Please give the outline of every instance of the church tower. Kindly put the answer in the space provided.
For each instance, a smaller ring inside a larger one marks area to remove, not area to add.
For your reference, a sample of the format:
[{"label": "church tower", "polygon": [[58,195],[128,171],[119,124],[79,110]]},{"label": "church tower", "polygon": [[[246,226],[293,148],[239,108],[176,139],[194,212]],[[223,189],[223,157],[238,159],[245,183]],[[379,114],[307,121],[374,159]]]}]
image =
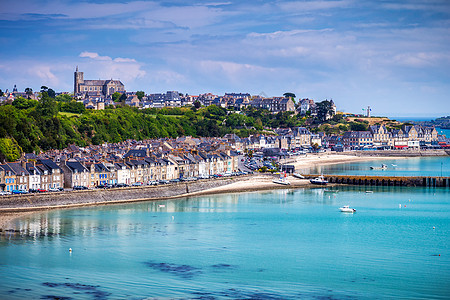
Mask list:
[{"label": "church tower", "polygon": [[80,84],[83,84],[84,82],[84,76],[83,72],[79,72],[78,70],[78,66],[77,65],[76,70],[74,73],[74,95],[75,95],[80,92]]}]

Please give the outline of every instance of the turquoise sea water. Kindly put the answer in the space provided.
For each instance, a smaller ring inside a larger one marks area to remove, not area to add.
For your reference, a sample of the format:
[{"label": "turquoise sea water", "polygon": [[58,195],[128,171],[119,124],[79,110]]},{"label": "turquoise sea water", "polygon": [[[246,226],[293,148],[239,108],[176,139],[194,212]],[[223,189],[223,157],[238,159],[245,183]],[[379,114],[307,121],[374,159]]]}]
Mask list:
[{"label": "turquoise sea water", "polygon": [[[373,193],[365,193],[365,187],[341,187],[337,194],[326,192],[320,188],[234,194],[190,198],[177,200],[65,210],[57,210],[37,214],[16,221],[21,234],[0,236],[0,299],[252,299],[384,299],[388,298],[433,299],[448,299],[450,292],[450,189],[372,187]],[[347,204],[357,209],[355,214],[340,213],[337,208]]]},{"label": "turquoise sea water", "polygon": [[[321,166],[310,168],[306,168],[299,170],[301,173],[310,174],[337,174],[360,175],[391,176],[450,176],[450,156],[446,156],[444,157],[422,157],[402,159],[391,159],[350,163],[333,165]],[[387,165],[387,170],[374,170],[370,169],[371,166],[380,167],[382,163]]]}]

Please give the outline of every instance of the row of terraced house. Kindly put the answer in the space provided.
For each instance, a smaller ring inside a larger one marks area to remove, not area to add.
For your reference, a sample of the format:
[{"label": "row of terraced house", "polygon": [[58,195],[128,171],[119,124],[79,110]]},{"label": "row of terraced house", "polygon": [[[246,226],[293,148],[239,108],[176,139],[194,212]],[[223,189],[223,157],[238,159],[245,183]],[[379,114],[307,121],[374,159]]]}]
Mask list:
[{"label": "row of terraced house", "polygon": [[373,125],[375,126],[370,126],[368,131],[351,131],[345,132],[343,136],[331,136],[327,138],[328,144],[330,146],[340,145],[348,148],[381,147],[392,149],[398,149],[409,148],[418,149],[422,146],[436,144],[439,140],[438,131],[433,127],[425,127],[417,125],[411,126],[404,126],[400,129],[396,129],[388,131],[384,125]]},{"label": "row of terraced house", "polygon": [[149,150],[131,150],[119,161],[86,161],[78,157],[56,162],[49,159],[38,159],[28,162],[24,159],[19,162],[0,164],[0,190],[8,191],[19,190],[42,189],[47,190],[51,188],[71,188],[75,186],[95,187],[106,184],[125,184],[130,185],[137,182],[148,183],[149,181],[168,180],[180,178],[198,177],[230,173],[238,171],[238,154],[232,151],[211,153],[192,153],[188,152],[177,155],[171,154],[159,157],[148,154]]}]

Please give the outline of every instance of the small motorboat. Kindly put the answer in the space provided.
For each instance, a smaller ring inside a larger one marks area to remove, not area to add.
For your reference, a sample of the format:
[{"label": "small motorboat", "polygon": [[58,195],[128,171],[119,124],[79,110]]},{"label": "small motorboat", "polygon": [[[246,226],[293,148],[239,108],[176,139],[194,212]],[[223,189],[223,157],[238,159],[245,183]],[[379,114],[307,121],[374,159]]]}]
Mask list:
[{"label": "small motorboat", "polygon": [[297,178],[301,179],[305,179],[305,177],[299,173],[293,173],[292,175]]},{"label": "small motorboat", "polygon": [[288,181],[284,178],[280,177],[280,178],[275,179],[271,182],[278,184],[285,185],[290,185],[290,182]]},{"label": "small motorboat", "polygon": [[329,182],[322,176],[324,175],[322,175],[318,177],[313,179],[310,179],[310,181],[312,184],[325,185]]},{"label": "small motorboat", "polygon": [[347,205],[345,206],[339,208],[339,209],[341,212],[350,213],[355,213],[356,211],[356,209],[351,208]]},{"label": "small motorboat", "polygon": [[327,193],[337,193],[340,191],[338,190],[328,189],[324,189],[324,192]]},{"label": "small motorboat", "polygon": [[387,169],[387,165],[386,164],[382,164],[381,167],[377,167],[371,166],[370,169],[375,170],[385,170]]}]

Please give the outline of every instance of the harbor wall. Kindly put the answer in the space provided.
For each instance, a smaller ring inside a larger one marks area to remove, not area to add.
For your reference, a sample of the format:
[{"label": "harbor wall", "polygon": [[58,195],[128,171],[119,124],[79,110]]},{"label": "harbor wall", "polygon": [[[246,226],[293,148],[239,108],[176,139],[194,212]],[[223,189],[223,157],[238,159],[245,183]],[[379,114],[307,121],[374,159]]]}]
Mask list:
[{"label": "harbor wall", "polygon": [[[158,200],[177,197],[189,196],[194,193],[199,194],[203,191],[212,188],[227,185],[237,180],[237,178],[222,178],[224,179],[204,180],[189,182],[182,182],[165,185],[104,189],[97,189],[74,191],[35,193],[16,195],[0,196],[0,211],[10,211],[17,210],[24,211],[50,207],[64,207],[113,203]],[[243,180],[243,178],[238,179]]]},{"label": "harbor wall", "polygon": [[[397,186],[420,187],[450,187],[450,177],[441,177],[419,176],[410,177],[408,176],[369,176],[347,175],[323,175],[326,180],[330,183],[339,184],[357,185],[378,186]],[[308,179],[317,177],[320,175],[303,175]]]}]

